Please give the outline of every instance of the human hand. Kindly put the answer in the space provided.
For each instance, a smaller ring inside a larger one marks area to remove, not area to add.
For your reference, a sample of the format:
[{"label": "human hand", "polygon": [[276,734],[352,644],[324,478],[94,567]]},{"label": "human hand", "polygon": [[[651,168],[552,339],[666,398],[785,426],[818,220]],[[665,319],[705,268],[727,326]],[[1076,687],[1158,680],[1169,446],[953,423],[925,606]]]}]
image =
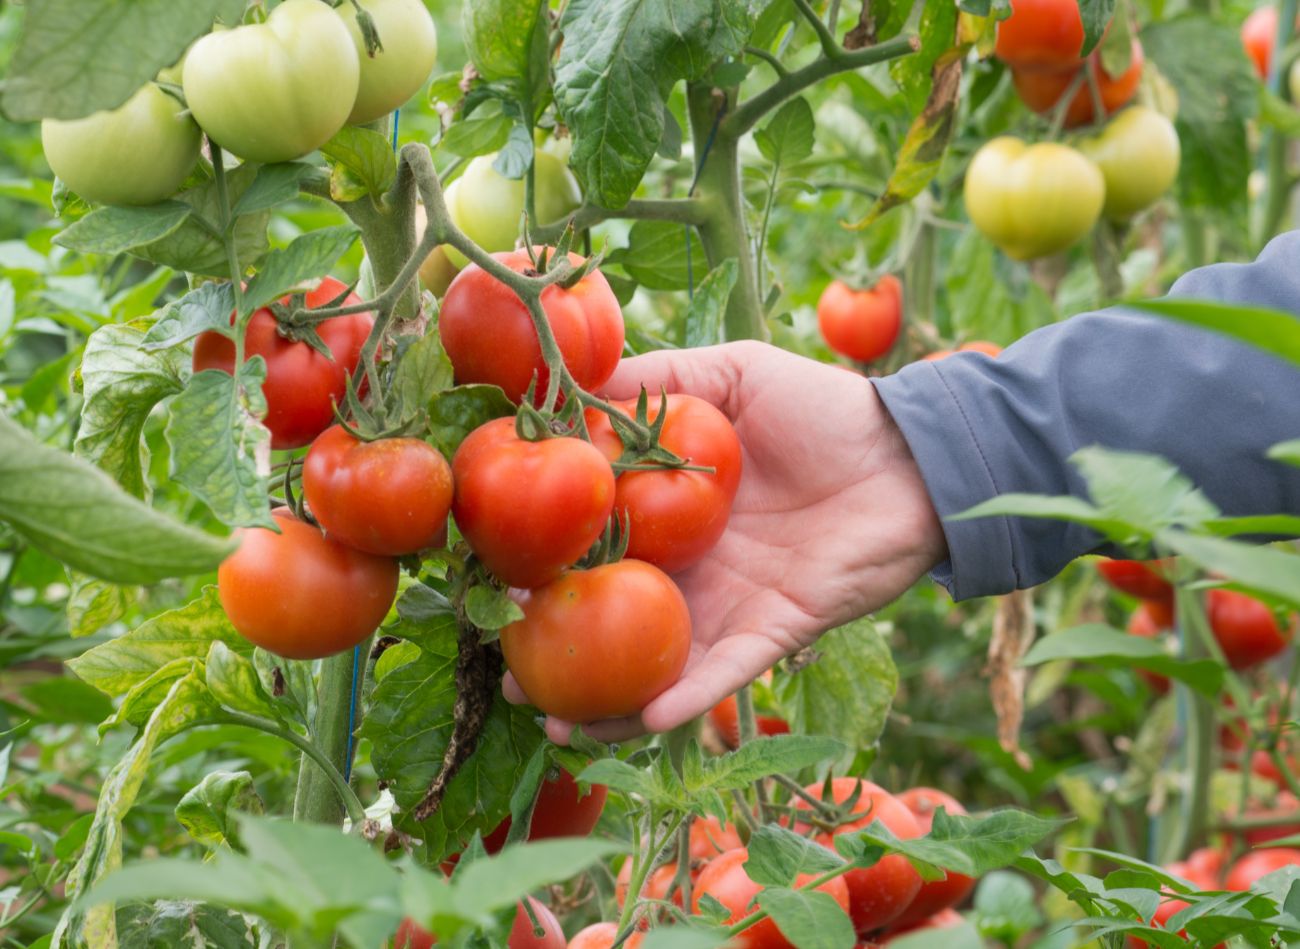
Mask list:
[{"label": "human hand", "polygon": [[[813,643],[824,632],[890,603],[946,555],[945,538],[909,448],[869,381],[862,376],[760,343],[745,342],[705,348],[657,352],[623,361],[605,389],[610,398],[635,398],[643,384],[650,392],[688,393],[713,403],[733,422],[743,448],[741,481],[726,532],[705,559],[674,576],[689,603],[693,627],[692,651],[682,678],[635,717],[583,724],[585,732],[605,742],[670,729],[699,715],[785,657]],[[566,743],[573,724],[550,718],[546,732],[556,743]],[[503,689],[512,703],[528,700],[509,673]]]}]

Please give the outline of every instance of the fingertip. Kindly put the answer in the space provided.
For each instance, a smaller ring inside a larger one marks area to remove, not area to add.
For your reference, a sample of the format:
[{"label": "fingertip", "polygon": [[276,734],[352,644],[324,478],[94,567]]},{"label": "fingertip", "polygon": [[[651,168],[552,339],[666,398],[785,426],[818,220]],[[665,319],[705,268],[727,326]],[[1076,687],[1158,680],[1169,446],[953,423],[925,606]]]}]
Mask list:
[{"label": "fingertip", "polygon": [[512,704],[529,704],[528,698],[519,685],[513,674],[507,671],[504,676],[502,682],[502,691],[503,695],[508,702]]},{"label": "fingertip", "polygon": [[569,745],[574,724],[548,716],[545,723],[545,731],[548,738],[553,744],[564,746]]}]

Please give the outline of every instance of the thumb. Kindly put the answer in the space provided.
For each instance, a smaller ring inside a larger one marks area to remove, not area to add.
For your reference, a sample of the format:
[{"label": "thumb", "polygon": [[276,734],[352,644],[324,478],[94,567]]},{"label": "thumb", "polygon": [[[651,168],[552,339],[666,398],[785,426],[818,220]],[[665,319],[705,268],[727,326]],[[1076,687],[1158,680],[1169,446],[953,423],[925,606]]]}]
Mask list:
[{"label": "thumb", "polygon": [[637,397],[643,385],[653,397],[663,388],[669,392],[691,394],[723,409],[739,380],[739,368],[734,345],[715,346],[676,350],[662,350],[622,360],[603,389],[606,396],[615,399],[629,399]]}]

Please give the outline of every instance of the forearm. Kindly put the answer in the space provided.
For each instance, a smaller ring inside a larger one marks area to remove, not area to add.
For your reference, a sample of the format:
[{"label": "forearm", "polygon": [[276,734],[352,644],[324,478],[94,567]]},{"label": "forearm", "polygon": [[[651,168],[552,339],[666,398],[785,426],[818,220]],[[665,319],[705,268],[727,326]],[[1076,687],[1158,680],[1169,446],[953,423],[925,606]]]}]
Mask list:
[{"label": "forearm", "polygon": [[[1300,372],[1277,358],[1224,337],[1118,307],[1076,317],[1030,334],[994,361],[971,353],[934,363],[918,363],[876,383],[881,397],[907,438],[939,515],[946,518],[996,494],[1022,492],[1086,497],[1084,483],[1067,458],[1088,445],[1159,454],[1177,465],[1227,514],[1300,512],[1300,470],[1266,459],[1265,453],[1272,444],[1300,435]],[[1096,550],[1101,540],[1093,531],[1063,522],[992,517],[968,522],[943,522],[951,559],[936,572],[957,599],[1005,592],[1044,582],[1077,556]],[[1170,295],[1255,304],[1300,313],[1300,231],[1276,239],[1253,265],[1216,265],[1189,273],[1176,284]]]}]

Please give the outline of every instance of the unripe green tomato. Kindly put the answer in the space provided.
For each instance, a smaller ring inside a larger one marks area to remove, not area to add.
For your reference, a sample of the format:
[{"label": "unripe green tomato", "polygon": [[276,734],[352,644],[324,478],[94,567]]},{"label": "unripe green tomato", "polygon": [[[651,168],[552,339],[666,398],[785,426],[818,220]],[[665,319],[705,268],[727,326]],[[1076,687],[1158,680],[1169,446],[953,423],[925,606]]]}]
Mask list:
[{"label": "unripe green tomato", "polygon": [[361,29],[357,22],[356,8],[350,3],[344,3],[338,10],[353,37],[360,60],[360,79],[357,97],[347,121],[353,125],[371,122],[397,109],[418,92],[434,69],[437,55],[437,37],[435,24],[422,0],[360,0],[361,7],[371,15],[383,48],[369,56]]},{"label": "unripe green tomato", "polygon": [[1101,171],[1077,150],[1054,142],[1030,145],[1008,135],[991,140],[978,150],[967,170],[964,188],[965,207],[974,226],[1013,259],[1026,260],[1063,251],[1085,235],[1097,221],[1104,203],[1105,185]]},{"label": "unripe green tomato", "polygon": [[1180,160],[1180,143],[1174,125],[1161,114],[1138,104],[1123,110],[1108,123],[1099,135],[1083,140],[1079,149],[1099,167],[1105,180],[1104,215],[1113,220],[1126,220],[1151,205],[1163,195],[1177,178]]},{"label": "unripe green tomato", "polygon": [[[525,200],[525,181],[504,178],[493,166],[496,154],[477,156],[470,161],[463,174],[448,187],[444,197],[452,222],[478,245],[491,253],[512,250],[521,234],[521,223]],[[552,224],[576,209],[581,204],[581,194],[576,180],[562,161],[545,151],[536,150],[534,154],[535,202],[538,225]],[[448,258],[459,268],[465,266],[466,258],[453,248],[447,247]]]},{"label": "unripe green tomato", "polygon": [[176,192],[198,160],[201,141],[200,130],[178,101],[150,81],[119,108],[72,120],[43,120],[40,133],[46,158],[54,173],[74,192],[90,201],[115,205],[150,205],[164,200]]},{"label": "unripe green tomato", "polygon": [[360,65],[354,40],[340,15],[322,0],[284,0],[263,23],[214,32],[200,38],[188,52],[182,73],[185,96],[196,121],[215,142],[244,160],[271,163],[300,158],[323,145],[345,124],[358,96]]},{"label": "unripe green tomato", "polygon": [[1300,60],[1296,60],[1291,66],[1288,73],[1288,83],[1292,104],[1300,104]]}]

